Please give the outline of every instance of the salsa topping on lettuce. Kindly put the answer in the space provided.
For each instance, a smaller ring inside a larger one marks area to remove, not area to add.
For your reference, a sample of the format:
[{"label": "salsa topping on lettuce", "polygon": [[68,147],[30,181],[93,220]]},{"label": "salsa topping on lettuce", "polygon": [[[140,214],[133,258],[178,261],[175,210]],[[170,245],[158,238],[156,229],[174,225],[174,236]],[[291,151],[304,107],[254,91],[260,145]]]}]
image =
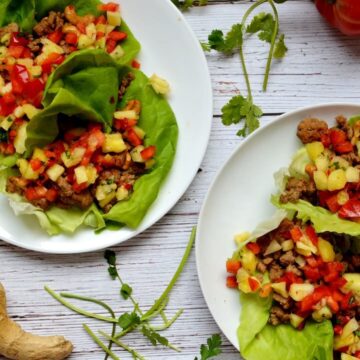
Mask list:
[{"label": "salsa topping on lettuce", "polygon": [[[77,14],[75,6],[71,5],[66,6],[63,12],[51,11],[34,26],[32,32],[22,32],[18,24],[11,23],[0,29],[0,132],[0,155],[24,154],[25,150],[22,140],[25,131],[26,123],[34,117],[43,107],[42,103],[44,91],[49,75],[73,52],[86,49],[101,49],[108,53],[115,61],[119,61],[126,54],[121,44],[128,38],[128,32],[120,28],[122,21],[118,5],[114,3],[98,5],[99,15],[87,14],[81,16]],[[137,62],[134,67],[140,67]]]},{"label": "salsa topping on lettuce", "polygon": [[[329,128],[326,122],[316,119],[306,119],[300,122],[297,133],[306,150],[303,157],[303,172],[299,171],[288,178],[283,192],[280,196],[280,203],[285,204],[289,202],[295,203],[299,200],[304,200],[309,202],[313,205],[322,207],[337,215],[341,218],[356,222],[360,220],[360,199],[359,195],[360,171],[360,121],[348,121],[342,116],[337,116],[337,126]],[[291,168],[295,167],[293,162]]]},{"label": "salsa topping on lettuce", "polygon": [[239,246],[231,258],[227,260],[226,266],[227,272],[231,274],[227,278],[227,287],[236,288],[243,294],[253,295],[270,302],[267,321],[272,326],[287,324],[298,330],[302,330],[309,321],[320,323],[326,321],[331,321],[334,334],[334,352],[347,354],[360,359],[360,339],[359,335],[360,313],[360,255],[354,253],[349,243],[354,240],[342,235],[330,233],[317,234],[311,224],[285,218],[276,229],[249,242],[246,241],[247,236],[241,235],[236,238]]}]

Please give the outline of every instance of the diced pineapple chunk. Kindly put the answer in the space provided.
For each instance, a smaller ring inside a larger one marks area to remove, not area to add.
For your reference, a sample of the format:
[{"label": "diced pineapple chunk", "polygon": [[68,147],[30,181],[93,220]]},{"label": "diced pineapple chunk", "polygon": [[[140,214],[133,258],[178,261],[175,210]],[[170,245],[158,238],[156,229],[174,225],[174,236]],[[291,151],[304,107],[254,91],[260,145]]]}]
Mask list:
[{"label": "diced pineapple chunk", "polygon": [[242,248],[239,255],[240,255],[240,258],[243,268],[252,274],[255,273],[256,268],[258,261],[258,260],[254,253],[250,250],[245,247],[243,248]]},{"label": "diced pineapple chunk", "polygon": [[296,252],[304,256],[310,256],[313,252],[313,254],[317,254],[318,250],[316,247],[307,237],[303,236],[300,241],[297,241],[296,244]]},{"label": "diced pineapple chunk", "polygon": [[323,306],[323,307],[318,310],[317,310],[312,313],[312,317],[315,321],[320,322],[322,322],[328,319],[331,319],[333,315],[331,311],[328,306]]},{"label": "diced pineapple chunk", "polygon": [[294,242],[290,239],[288,240],[286,240],[282,242],[281,246],[283,251],[286,252],[292,250],[294,247]]},{"label": "diced pineapple chunk", "polygon": [[170,92],[170,86],[168,82],[164,79],[155,74],[154,74],[150,77],[149,81],[155,92],[159,94],[166,95]]},{"label": "diced pineapple chunk", "polygon": [[98,176],[98,173],[95,167],[91,164],[90,164],[86,166],[86,170],[88,178],[88,183],[89,185],[94,184]]},{"label": "diced pineapple chunk", "polygon": [[282,246],[274,239],[273,239],[268,246],[264,253],[264,256],[266,256],[278,251],[282,249]]},{"label": "diced pineapple chunk", "polygon": [[345,353],[341,353],[341,360],[358,360],[358,358]]},{"label": "diced pineapple chunk", "polygon": [[331,166],[332,166],[336,169],[345,169],[349,167],[349,162],[343,158],[339,156],[334,156],[331,160]]},{"label": "diced pineapple chunk", "polygon": [[107,196],[108,195],[116,190],[117,186],[115,183],[111,183],[113,184],[102,184],[98,186],[97,185],[95,197],[99,201],[100,201],[104,200]]},{"label": "diced pineapple chunk", "polygon": [[17,153],[22,154],[26,151],[25,142],[26,142],[27,134],[26,127],[27,129],[27,123],[24,123],[18,128],[16,136],[14,140],[14,146]]},{"label": "diced pineapple chunk", "polygon": [[137,146],[133,149],[132,149],[130,153],[131,157],[134,162],[142,163],[146,162],[145,161],[140,153],[145,149],[144,146],[140,145],[138,146]]},{"label": "diced pineapple chunk", "polygon": [[5,86],[5,82],[4,78],[0,75],[0,88],[4,87]]},{"label": "diced pineapple chunk", "polygon": [[346,291],[350,291],[360,297],[360,274],[356,273],[347,273],[342,276],[347,280],[347,282],[343,288]]},{"label": "diced pineapple chunk", "polygon": [[109,25],[116,27],[121,25],[121,16],[120,12],[116,11],[107,11],[107,18]]},{"label": "diced pineapple chunk", "polygon": [[14,111],[13,113],[16,118],[22,118],[25,114],[24,109],[23,111],[23,106],[17,106]]},{"label": "diced pineapple chunk", "polygon": [[141,128],[137,126],[134,126],[133,128],[136,134],[140,139],[144,139],[145,135],[145,131]]},{"label": "diced pineapple chunk", "polygon": [[96,31],[99,32],[100,32],[105,34],[106,32],[106,24],[97,24],[96,27]]},{"label": "diced pineapple chunk", "polygon": [[25,59],[18,59],[16,60],[17,64],[25,66],[28,70],[29,69],[33,66],[33,61],[34,63],[33,59],[27,58],[23,58]]},{"label": "diced pineapple chunk", "polygon": [[117,45],[114,50],[110,53],[110,55],[113,59],[118,60],[122,58],[124,56],[125,52],[121,45]]},{"label": "diced pineapple chunk", "polygon": [[41,43],[44,45],[42,49],[42,53],[48,55],[52,53],[64,54],[64,49],[60,46],[45,37],[41,39]]},{"label": "diced pineapple chunk", "polygon": [[17,161],[17,165],[21,174],[25,179],[30,180],[37,180],[39,176],[39,173],[33,170],[31,166],[27,160],[23,159],[20,159]]},{"label": "diced pineapple chunk", "polygon": [[249,284],[249,280],[250,276],[248,272],[243,268],[240,268],[237,273],[236,276],[239,290],[245,293],[249,293],[252,292],[252,291]]},{"label": "diced pineapple chunk", "polygon": [[234,240],[235,242],[238,246],[240,245],[247,240],[248,240],[251,234],[248,232],[244,232],[242,233],[237,234],[234,236]]},{"label": "diced pineapple chunk", "polygon": [[28,118],[28,119],[32,119],[35,115],[39,113],[41,110],[38,109],[33,106],[34,105],[28,104],[26,104],[22,106],[25,114]]},{"label": "diced pineapple chunk", "polygon": [[290,316],[290,323],[294,328],[298,328],[302,323],[304,320],[304,318],[297,315],[293,313],[291,313]]},{"label": "diced pineapple chunk", "polygon": [[46,155],[44,150],[40,148],[35,148],[35,149],[32,156],[33,159],[38,159],[44,163],[47,163],[48,159],[48,157]]},{"label": "diced pineapple chunk", "polygon": [[7,84],[2,87],[1,87],[0,91],[0,95],[2,95],[2,96],[8,93],[12,92],[12,84],[13,83],[9,82]]},{"label": "diced pineapple chunk", "polygon": [[87,25],[85,31],[86,31],[86,35],[94,41],[96,40],[96,34],[97,32],[96,27],[94,23],[91,23]]},{"label": "diced pineapple chunk", "polygon": [[114,191],[113,191],[106,195],[106,196],[103,200],[99,201],[99,206],[103,208],[104,207],[112,201],[116,196],[116,192]]},{"label": "diced pineapple chunk", "polygon": [[300,301],[304,299],[307,296],[313,293],[314,291],[314,285],[306,283],[300,284],[293,283],[290,287],[289,292],[290,297],[294,299],[296,301]]},{"label": "diced pineapple chunk", "polygon": [[116,197],[118,201],[121,201],[127,199],[129,195],[129,191],[123,186],[122,186],[118,188],[116,193]]},{"label": "diced pineapple chunk", "polygon": [[104,153],[108,153],[112,152],[116,153],[120,153],[126,150],[128,148],[127,147],[120,133],[116,133],[112,134],[105,134],[105,140],[102,146],[102,149]]},{"label": "diced pineapple chunk", "polygon": [[12,115],[11,115],[7,117],[2,120],[0,126],[1,128],[7,131],[9,130],[15,120],[15,117]]},{"label": "diced pineapple chunk", "polygon": [[312,161],[314,161],[318,158],[320,154],[322,154],[324,150],[324,146],[321,142],[315,141],[316,142],[309,143],[305,145],[305,147],[309,156]]},{"label": "diced pineapple chunk", "polygon": [[335,260],[335,254],[334,249],[331,243],[327,241],[320,237],[318,241],[318,246],[319,252],[321,257],[324,262],[331,262]]},{"label": "diced pineapple chunk", "polygon": [[314,171],[313,175],[315,184],[317,189],[319,190],[326,191],[328,188],[328,178],[325,172],[321,170],[316,170],[318,171]]},{"label": "diced pineapple chunk", "polygon": [[55,164],[49,168],[46,172],[49,177],[52,181],[56,182],[59,178],[65,171],[65,168],[62,166],[58,164]]},{"label": "diced pineapple chunk", "polygon": [[346,337],[342,336],[335,336],[334,341],[334,346],[333,344],[334,350],[336,350],[350,346],[355,343],[355,338],[354,334],[351,334]]},{"label": "diced pineapple chunk", "polygon": [[86,149],[82,147],[77,147],[71,152],[68,150],[66,151],[61,154],[61,159],[67,168],[72,167],[78,164],[82,161],[83,156],[85,155]]},{"label": "diced pineapple chunk", "polygon": [[6,58],[8,51],[6,47],[4,46],[0,46],[0,57],[2,58]]},{"label": "diced pineapple chunk", "polygon": [[286,289],[286,282],[277,282],[279,283],[275,283],[271,284],[271,286],[274,291],[275,292],[279,294],[285,298],[287,298],[289,295]]},{"label": "diced pineapple chunk", "polygon": [[95,44],[94,44],[96,48],[101,49],[105,49],[106,45],[106,38],[104,37],[101,38],[95,41]]},{"label": "diced pineapple chunk", "polygon": [[8,46],[10,42],[11,33],[10,35],[10,33],[6,33],[3,35],[2,36],[0,40],[0,43],[5,45]]},{"label": "diced pineapple chunk", "polygon": [[42,67],[38,65],[34,66],[32,66],[29,70],[30,74],[35,78],[39,78],[41,76],[42,72]]},{"label": "diced pineapple chunk", "polygon": [[79,37],[78,42],[78,48],[80,49],[84,49],[89,47],[94,44],[95,40],[94,40],[86,35],[85,34],[81,34]]},{"label": "diced pineapple chunk", "polygon": [[75,168],[74,172],[75,174],[76,182],[79,184],[87,183],[88,181],[88,177],[87,173],[86,168],[85,166],[80,166],[76,168]]},{"label": "diced pineapple chunk", "polygon": [[328,190],[331,191],[339,190],[343,189],[346,184],[347,180],[346,178],[345,171],[341,169],[336,170],[332,171],[328,177]]},{"label": "diced pineapple chunk", "polygon": [[114,114],[114,118],[117,119],[118,119],[122,120],[120,119],[136,120],[138,119],[138,115],[135,110],[124,110],[120,111],[116,111]]},{"label": "diced pineapple chunk", "polygon": [[348,167],[345,172],[346,176],[347,182],[354,183],[352,182],[356,183],[359,182],[360,178],[360,170],[357,168],[352,167]]},{"label": "diced pineapple chunk", "polygon": [[341,335],[342,337],[346,337],[359,329],[359,325],[357,320],[355,319],[357,318],[352,318],[351,320],[347,322],[343,329],[343,331]]},{"label": "diced pineapple chunk", "polygon": [[147,160],[145,163],[145,169],[149,169],[153,168],[156,163],[156,160],[154,159],[149,159],[151,160]]},{"label": "diced pineapple chunk", "polygon": [[339,205],[344,205],[350,198],[348,192],[345,190],[340,191],[337,195],[337,201]]},{"label": "diced pineapple chunk", "polygon": [[114,30],[115,30],[115,26],[111,25],[106,25],[106,29],[105,34],[106,36],[111,32]]},{"label": "diced pineapple chunk", "polygon": [[321,154],[315,160],[315,165],[317,169],[318,170],[326,172],[327,170],[329,166],[329,161],[327,157],[325,155]]}]

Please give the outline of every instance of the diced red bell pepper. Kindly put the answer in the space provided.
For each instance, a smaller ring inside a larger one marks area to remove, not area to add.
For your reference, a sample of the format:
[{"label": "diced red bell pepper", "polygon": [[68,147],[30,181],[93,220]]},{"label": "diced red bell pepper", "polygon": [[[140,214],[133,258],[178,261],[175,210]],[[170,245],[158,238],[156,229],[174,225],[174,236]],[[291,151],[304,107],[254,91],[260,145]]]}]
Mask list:
[{"label": "diced red bell pepper", "polygon": [[248,242],[250,243],[246,244],[246,247],[250,250],[256,255],[260,253],[261,249],[259,245],[255,242]]},{"label": "diced red bell pepper", "polygon": [[336,289],[340,289],[344,286],[346,285],[347,281],[345,278],[342,277],[336,280],[331,283],[332,288]]},{"label": "diced red bell pepper", "polygon": [[299,277],[292,272],[288,272],[290,271],[286,272],[285,273],[284,275],[286,283],[290,286],[290,285],[295,283],[296,284],[300,284],[304,282],[302,278]]},{"label": "diced red bell pepper", "polygon": [[115,3],[111,2],[108,3],[104,4],[102,4],[98,5],[98,9],[101,11],[108,11],[115,12],[119,10],[119,5]]},{"label": "diced red bell pepper", "polygon": [[305,265],[303,269],[304,273],[306,278],[314,282],[320,279],[321,277],[321,276],[320,272],[318,268],[309,266],[310,265]]},{"label": "diced red bell pepper", "polygon": [[136,125],[137,124],[137,120],[133,119],[115,119],[114,121],[114,125],[113,125],[116,130],[122,131],[126,131],[127,129],[132,127]]},{"label": "diced red bell pepper", "polygon": [[337,290],[333,290],[332,293],[332,297],[336,302],[340,302],[342,301],[344,296],[341,292]]},{"label": "diced red bell pepper", "polygon": [[323,133],[321,136],[321,141],[323,145],[325,148],[329,148],[331,144],[331,142],[330,137],[328,133]]},{"label": "diced red bell pepper", "polygon": [[63,34],[61,29],[59,29],[47,35],[47,38],[51,41],[57,44],[60,43],[61,40],[63,36]]},{"label": "diced red bell pepper", "polygon": [[152,145],[153,146],[150,146],[141,151],[141,157],[146,161],[152,159],[155,155],[156,151],[156,147]]},{"label": "diced red bell pepper", "polygon": [[108,39],[106,42],[106,49],[108,53],[112,53],[116,47],[117,44],[115,40],[111,39]]},{"label": "diced red bell pepper", "polygon": [[10,45],[7,50],[8,57],[9,56],[13,57],[17,59],[18,59],[22,57],[24,52],[26,48],[24,46],[20,45]]},{"label": "diced red bell pepper", "polygon": [[338,279],[341,275],[341,274],[344,270],[344,266],[342,263],[333,261],[335,262],[330,262],[326,263],[324,271],[324,281],[330,283]]},{"label": "diced red bell pepper", "polygon": [[33,55],[30,49],[26,47],[26,49],[25,47],[21,57],[24,58],[33,58]]},{"label": "diced red bell pepper", "polygon": [[356,358],[360,359],[360,350],[358,351],[356,351],[354,355]]},{"label": "diced red bell pepper", "polygon": [[111,31],[108,35],[108,39],[111,39],[117,42],[121,41],[127,38],[127,34],[125,32],[119,31],[113,30],[115,31]]},{"label": "diced red bell pepper", "polygon": [[136,69],[140,69],[141,65],[140,62],[139,62],[135,59],[134,59],[131,64],[132,67]]},{"label": "diced red bell pepper", "polygon": [[14,94],[22,95],[26,85],[30,82],[30,78],[29,74],[25,66],[17,64],[18,65],[14,65],[10,75],[12,86],[12,90]]},{"label": "diced red bell pepper", "polygon": [[226,286],[229,288],[236,288],[238,287],[237,280],[235,276],[228,276],[226,279]]},{"label": "diced red bell pepper", "polygon": [[353,296],[351,292],[348,292],[350,293],[344,294],[343,298],[340,303],[340,306],[342,310],[348,310],[350,306],[350,302],[352,298],[352,296]]},{"label": "diced red bell pepper", "polygon": [[356,218],[360,217],[360,200],[353,198],[348,201],[339,209],[338,213],[339,217],[344,218],[350,218],[348,219]]},{"label": "diced red bell pepper", "polygon": [[353,151],[353,146],[350,141],[347,141],[339,144],[335,144],[334,147],[334,149],[336,153],[341,154],[349,153]]},{"label": "diced red bell pepper", "polygon": [[79,193],[86,189],[88,187],[88,183],[86,182],[85,182],[81,184],[77,184],[79,183],[75,182],[72,184],[73,190],[77,193]]},{"label": "diced red bell pepper", "polygon": [[129,191],[132,190],[133,186],[132,184],[127,183],[122,185],[126,188],[125,189]]},{"label": "diced red bell pepper", "polygon": [[18,32],[12,32],[10,38],[10,46],[13,45],[17,46],[18,45],[24,46],[24,47],[28,45],[29,41],[29,40],[24,37],[21,36],[20,37]]},{"label": "diced red bell pepper", "polygon": [[46,198],[49,202],[53,202],[57,199],[58,195],[58,191],[57,190],[52,188],[48,190],[45,196]]},{"label": "diced red bell pepper", "polygon": [[241,262],[239,260],[229,259],[228,259],[226,263],[226,269],[228,273],[236,274],[237,272],[241,267]]},{"label": "diced red bell pepper", "polygon": [[341,205],[339,205],[338,200],[337,194],[333,194],[335,195],[332,195],[326,199],[326,204],[328,208],[331,212],[336,213],[341,207]]},{"label": "diced red bell pepper", "polygon": [[68,33],[67,35],[66,33],[65,39],[66,43],[70,44],[71,45],[77,45],[78,41],[78,37],[77,34],[73,33]]},{"label": "diced red bell pepper", "polygon": [[36,158],[35,159],[31,159],[29,162],[31,166],[32,170],[37,171],[43,166],[43,165],[42,161]]},{"label": "diced red bell pepper", "polygon": [[318,237],[316,233],[314,228],[310,225],[306,227],[305,232],[308,237],[312,243],[316,246],[318,243]]},{"label": "diced red bell pepper", "polygon": [[299,309],[301,313],[305,313],[311,310],[312,310],[313,306],[317,304],[321,299],[331,295],[331,292],[329,288],[325,286],[320,286],[316,288],[315,288],[314,292],[311,294],[307,296],[301,301],[299,303]]},{"label": "diced red bell pepper", "polygon": [[86,27],[85,23],[81,22],[78,22],[76,25],[77,28],[81,33],[85,34],[86,32]]},{"label": "diced red bell pepper", "polygon": [[137,146],[142,145],[142,139],[138,137],[138,136],[135,131],[131,128],[130,127],[127,131],[126,137],[127,139],[131,144],[132,145],[136,147]]},{"label": "diced red bell pepper", "polygon": [[41,186],[36,186],[38,187],[30,187],[25,190],[24,194],[27,200],[31,201],[38,200],[42,199],[46,197],[47,190],[45,187]]},{"label": "diced red bell pepper", "polygon": [[340,309],[339,305],[334,299],[332,296],[330,296],[326,298],[326,302],[328,306],[332,312],[333,313],[337,313]]},{"label": "diced red bell pepper", "polygon": [[95,23],[95,25],[102,24],[106,24],[107,22],[107,21],[104,15],[100,15],[100,16],[96,18]]},{"label": "diced red bell pepper", "polygon": [[0,98],[0,116],[7,116],[11,114],[13,112],[16,107],[16,103],[12,103],[10,104],[6,103],[4,99],[2,98]]},{"label": "diced red bell pepper", "polygon": [[302,231],[301,231],[300,227],[296,226],[294,226],[290,231],[292,239],[296,242],[300,240],[303,235]]},{"label": "diced red bell pepper", "polygon": [[258,280],[256,278],[250,277],[249,276],[248,281],[251,291],[255,292],[256,291],[260,288],[260,284]]},{"label": "diced red bell pepper", "polygon": [[347,141],[347,137],[345,132],[342,130],[335,128],[333,128],[329,130],[330,139],[333,146],[343,143]]},{"label": "diced red bell pepper", "polygon": [[40,100],[41,100],[43,89],[44,91],[45,86],[44,82],[40,79],[34,79],[30,81],[24,86],[23,97],[33,102],[40,94]]},{"label": "diced red bell pepper", "polygon": [[342,326],[338,324],[339,325],[335,325],[333,329],[334,329],[334,334],[337,335],[341,335],[343,331],[343,327]]},{"label": "diced red bell pepper", "polygon": [[10,93],[5,93],[2,98],[6,104],[14,104],[16,101],[16,96],[15,98],[14,94]]},{"label": "diced red bell pepper", "polygon": [[44,73],[50,74],[52,70],[52,65],[59,65],[65,60],[65,56],[61,54],[55,53],[50,53],[48,57],[46,58],[42,64],[42,69]]}]

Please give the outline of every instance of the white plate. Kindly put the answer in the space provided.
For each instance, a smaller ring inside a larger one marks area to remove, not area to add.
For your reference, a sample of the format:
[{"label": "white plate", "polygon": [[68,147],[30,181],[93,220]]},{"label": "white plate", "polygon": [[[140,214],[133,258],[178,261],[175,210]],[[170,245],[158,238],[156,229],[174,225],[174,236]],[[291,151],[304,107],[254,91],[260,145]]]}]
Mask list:
[{"label": "white plate", "polygon": [[167,213],[176,203],[186,190],[195,176],[205,153],[210,133],[212,116],[212,97],[211,84],[206,59],[198,41],[182,15],[169,0],[120,0],[122,12],[125,20],[143,47],[139,59],[142,65],[142,70],[149,75],[155,73],[167,79],[171,85],[172,92],[169,100],[176,116],[179,127],[179,138],[175,161],[170,173],[163,185],[156,201],[139,227],[135,230],[125,228],[119,231],[106,231],[96,236],[93,231],[85,229],[77,232],[72,236],[61,235],[53,237],[47,236],[33,217],[26,216],[16,217],[3,196],[0,197],[0,238],[8,242],[27,249],[50,253],[77,253],[98,250],[124,241],[147,229]]},{"label": "white plate", "polygon": [[341,114],[348,116],[360,113],[360,105],[342,104],[329,104],[305,108],[283,115],[249,136],[235,151],[219,172],[209,190],[201,211],[198,226],[196,246],[196,257],[198,274],[203,294],[212,315],[221,329],[233,345],[239,349],[236,332],[239,324],[240,308],[238,292],[225,287],[226,276],[225,265],[227,258],[231,257],[235,247],[233,240],[235,234],[245,231],[252,231],[259,222],[265,220],[275,211],[269,200],[271,194],[275,192],[273,174],[280,168],[288,165],[294,152],[299,148],[300,142],[296,136],[296,128],[299,121],[306,117],[318,117],[329,122],[333,120],[335,116]]}]

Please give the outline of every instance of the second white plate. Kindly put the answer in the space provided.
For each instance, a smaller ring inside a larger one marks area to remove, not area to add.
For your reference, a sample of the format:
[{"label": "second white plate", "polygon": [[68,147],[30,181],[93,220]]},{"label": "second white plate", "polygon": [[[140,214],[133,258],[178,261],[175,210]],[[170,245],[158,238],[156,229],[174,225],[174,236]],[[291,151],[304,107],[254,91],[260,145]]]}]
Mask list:
[{"label": "second white plate", "polygon": [[331,123],[338,114],[349,116],[360,113],[360,105],[344,104],[329,104],[305,108],[285,114],[254,133],[238,147],[217,175],[209,190],[201,211],[198,226],[196,245],[196,257],[198,274],[203,294],[212,315],[221,329],[233,345],[239,350],[237,334],[241,310],[238,291],[229,289],[225,287],[226,278],[225,263],[236,248],[233,239],[235,234],[246,231],[252,231],[258,223],[265,220],[271,216],[275,210],[270,201],[270,195],[276,191],[273,178],[273,174],[280,168],[289,165],[292,156],[301,144],[295,135],[298,122],[307,117],[316,117]]}]

